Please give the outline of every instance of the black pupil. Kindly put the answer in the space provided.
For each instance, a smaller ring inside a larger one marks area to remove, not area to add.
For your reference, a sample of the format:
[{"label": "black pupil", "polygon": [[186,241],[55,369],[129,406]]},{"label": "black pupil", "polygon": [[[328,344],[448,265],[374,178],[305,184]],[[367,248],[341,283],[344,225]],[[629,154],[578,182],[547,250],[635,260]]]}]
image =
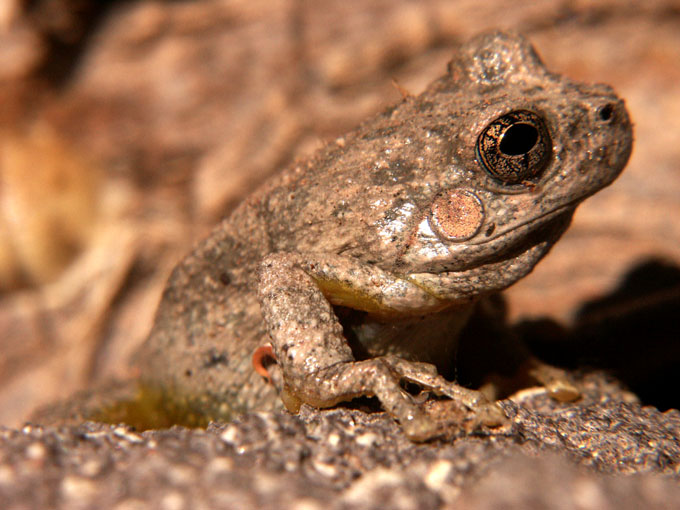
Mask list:
[{"label": "black pupil", "polygon": [[508,156],[516,156],[528,153],[535,145],[539,136],[538,130],[534,126],[524,123],[518,123],[509,127],[504,133],[500,142],[499,148],[502,153]]}]

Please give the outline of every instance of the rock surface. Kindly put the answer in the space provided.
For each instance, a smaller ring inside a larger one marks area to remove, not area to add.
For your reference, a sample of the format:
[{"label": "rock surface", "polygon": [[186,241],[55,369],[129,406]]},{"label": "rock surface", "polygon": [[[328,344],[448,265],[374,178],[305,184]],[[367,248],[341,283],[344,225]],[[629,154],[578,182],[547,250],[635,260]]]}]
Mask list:
[{"label": "rock surface", "polygon": [[[113,376],[130,377],[128,359],[148,333],[165,279],[175,262],[255,185],[295,157],[311,150],[323,139],[330,139],[401,97],[391,81],[415,93],[443,71],[457,44],[482,30],[498,27],[525,32],[550,68],[579,80],[610,82],[627,102],[635,124],[635,148],[630,164],[616,184],[582,205],[569,232],[537,270],[508,292],[511,318],[551,319],[571,328],[582,304],[613,291],[629,271],[652,258],[677,269],[680,258],[680,177],[678,61],[680,57],[680,8],[676,0],[503,2],[452,1],[295,1],[106,2],[59,0],[29,2],[7,0],[0,12],[0,153],[7,155],[7,143],[22,158],[0,161],[4,192],[0,212],[0,257],[3,269],[19,268],[0,279],[24,286],[0,296],[0,423],[19,427],[33,409]],[[63,186],[97,174],[91,186],[70,186],[74,202],[97,205],[85,215],[50,216],[38,188],[63,196]],[[656,336],[655,374],[670,373],[680,357],[667,339],[680,338],[677,324]],[[628,310],[641,304],[677,302],[680,285],[643,289],[621,306]],[[16,204],[37,217],[16,224]],[[12,162],[44,168],[40,175],[23,171]]]},{"label": "rock surface", "polygon": [[579,509],[678,508],[680,493],[680,412],[662,413],[630,401],[630,396],[596,374],[583,380],[584,398],[577,404],[558,404],[539,391],[524,397],[521,404],[506,400],[503,405],[512,422],[502,429],[422,444],[409,442],[392,419],[382,413],[369,414],[358,410],[339,409],[319,412],[306,406],[298,417],[286,413],[245,415],[231,424],[212,424],[206,430],[178,428],[137,433],[127,427],[92,423],[60,428],[29,425],[20,430],[0,430],[0,507],[6,510],[24,508],[170,509],[189,508],[336,509],[544,508]]}]

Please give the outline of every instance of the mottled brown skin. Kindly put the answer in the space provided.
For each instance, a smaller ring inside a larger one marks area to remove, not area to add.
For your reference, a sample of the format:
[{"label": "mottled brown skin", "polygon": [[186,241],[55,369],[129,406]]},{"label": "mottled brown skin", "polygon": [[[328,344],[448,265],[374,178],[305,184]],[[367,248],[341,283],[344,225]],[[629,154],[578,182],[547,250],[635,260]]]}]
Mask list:
[{"label": "mottled brown skin", "polygon": [[[464,389],[437,374],[449,374],[458,334],[478,299],[503,289],[529,273],[568,226],[576,204],[613,181],[627,163],[632,143],[632,130],[623,102],[605,85],[585,85],[548,72],[525,39],[512,34],[494,33],[478,37],[461,47],[446,73],[418,97],[411,96],[295,165],[289,167],[256,191],[174,270],[164,294],[152,332],[139,357],[144,380],[174,398],[219,419],[250,410],[270,410],[282,406],[277,390],[254,371],[251,360],[256,349],[270,341],[278,362],[278,384],[287,407],[295,411],[302,402],[322,408],[360,396],[376,396],[412,439],[427,439],[437,430],[399,383],[404,380],[459,402],[461,406],[492,421],[499,411],[476,392]],[[339,318],[350,316],[345,332]]]}]

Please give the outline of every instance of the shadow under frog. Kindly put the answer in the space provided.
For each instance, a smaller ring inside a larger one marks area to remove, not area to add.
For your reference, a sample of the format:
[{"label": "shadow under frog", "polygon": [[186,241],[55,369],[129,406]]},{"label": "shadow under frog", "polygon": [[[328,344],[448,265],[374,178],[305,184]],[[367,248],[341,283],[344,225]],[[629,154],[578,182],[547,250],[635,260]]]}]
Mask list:
[{"label": "shadow under frog", "polygon": [[136,358],[144,391],[141,408],[168,410],[177,422],[200,425],[210,419],[229,419],[241,412],[287,408],[295,413],[302,404],[325,408],[360,397],[375,397],[413,440],[424,440],[440,434],[442,425],[429,417],[409,388],[449,401],[462,421],[479,426],[500,424],[504,418],[501,408],[481,393],[454,383],[459,334],[479,303],[528,274],[568,227],[576,205],[613,181],[625,166],[632,147],[632,127],[623,103],[608,86],[578,83],[548,71],[525,38],[512,34],[496,32],[476,37],[459,48],[445,75],[431,83],[420,96],[411,96],[272,178],[245,200],[219,227],[175,268],[166,287],[151,334]]},{"label": "shadow under frog", "polygon": [[533,354],[548,362],[572,369],[602,370],[613,375],[634,393],[646,405],[653,405],[661,410],[680,409],[680,401],[677,390],[677,373],[680,359],[680,267],[664,259],[649,259],[635,265],[622,276],[619,285],[609,293],[582,305],[567,329],[549,320],[527,321],[514,325],[512,333],[521,345],[526,345]]}]

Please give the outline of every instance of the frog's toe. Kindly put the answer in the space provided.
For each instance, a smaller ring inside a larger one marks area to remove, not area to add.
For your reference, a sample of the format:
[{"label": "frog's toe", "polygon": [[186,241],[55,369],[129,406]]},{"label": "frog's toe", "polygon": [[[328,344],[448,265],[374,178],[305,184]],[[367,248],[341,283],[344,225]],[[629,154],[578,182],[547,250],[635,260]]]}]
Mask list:
[{"label": "frog's toe", "polygon": [[575,401],[581,397],[581,392],[577,386],[571,382],[569,375],[562,369],[555,367],[536,359],[530,359],[528,371],[530,376],[544,387],[551,398],[563,403]]},{"label": "frog's toe", "polygon": [[469,409],[474,410],[491,404],[491,402],[479,391],[469,389],[448,381],[443,381],[445,382],[433,390],[439,395],[445,396],[460,403]]},{"label": "frog's toe", "polygon": [[381,356],[381,360],[391,368],[391,370],[401,375],[402,377],[412,379],[421,379],[426,378],[431,379],[439,377],[436,367],[433,364],[422,362],[406,360],[397,356],[391,355]]},{"label": "frog's toe", "polygon": [[496,402],[492,402],[482,406],[476,411],[479,423],[487,427],[493,428],[501,426],[508,422],[508,418],[501,406]]},{"label": "frog's toe", "polygon": [[401,419],[400,422],[400,426],[407,437],[411,440],[417,442],[422,442],[430,440],[442,435],[441,425],[435,421],[431,420],[426,416],[420,413]]},{"label": "frog's toe", "polygon": [[497,427],[507,423],[507,418],[503,410],[498,403],[487,398],[482,392],[466,388],[447,380],[438,374],[434,366],[426,363],[413,362],[394,357],[386,357],[382,359],[392,372],[401,377],[401,384],[403,388],[405,382],[416,385],[422,390],[421,394],[411,397],[414,402],[420,406],[424,403],[423,396],[429,392],[450,399],[451,405],[447,407],[448,411],[439,416],[424,420],[400,420],[404,424],[404,429],[409,437],[415,440],[425,440],[441,435],[436,431],[446,431],[446,427],[442,427],[442,422],[447,422],[451,425],[457,423],[467,429],[474,429],[480,426]]},{"label": "frog's toe", "polygon": [[409,377],[410,381],[418,385],[424,389],[436,395],[446,397],[454,401],[468,409],[473,410],[485,405],[489,405],[492,402],[486,398],[481,392],[463,387],[455,383],[449,381],[440,376],[434,378],[414,377]]},{"label": "frog's toe", "polygon": [[574,385],[566,379],[562,379],[558,380],[554,380],[545,385],[545,387],[550,397],[559,402],[566,403],[576,401],[582,396],[580,390]]}]

